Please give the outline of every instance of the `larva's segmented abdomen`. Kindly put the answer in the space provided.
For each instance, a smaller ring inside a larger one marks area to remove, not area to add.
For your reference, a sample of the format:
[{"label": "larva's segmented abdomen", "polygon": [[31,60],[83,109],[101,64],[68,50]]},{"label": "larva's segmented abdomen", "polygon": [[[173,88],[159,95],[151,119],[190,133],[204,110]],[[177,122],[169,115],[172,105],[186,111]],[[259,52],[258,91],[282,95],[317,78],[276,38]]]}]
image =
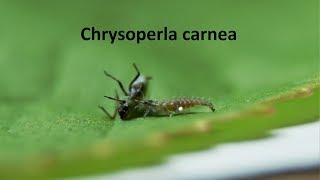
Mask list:
[{"label": "larva's segmented abdomen", "polygon": [[197,106],[208,106],[212,111],[216,111],[215,110],[212,103],[202,98],[178,98],[176,99],[169,100],[167,101],[159,102],[158,104],[158,108],[168,112],[180,112],[184,109],[185,109]]}]

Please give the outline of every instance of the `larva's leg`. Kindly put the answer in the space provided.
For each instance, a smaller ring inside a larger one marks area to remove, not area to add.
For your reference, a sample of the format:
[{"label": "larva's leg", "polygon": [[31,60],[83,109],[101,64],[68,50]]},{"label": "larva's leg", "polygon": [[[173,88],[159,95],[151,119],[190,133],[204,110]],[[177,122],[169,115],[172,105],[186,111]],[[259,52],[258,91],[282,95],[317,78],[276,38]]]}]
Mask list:
[{"label": "larva's leg", "polygon": [[[116,117],[118,110],[118,101],[114,101],[116,102],[116,107],[114,112],[112,116],[104,107],[100,106],[97,106],[112,120],[114,120]],[[116,95],[116,99],[119,100],[119,96],[117,92],[118,91],[115,91]]]},{"label": "larva's leg", "polygon": [[151,110],[147,110],[144,114],[144,118],[146,118],[150,111]]},{"label": "larva's leg", "polygon": [[126,96],[128,96],[128,91],[127,93],[121,81],[116,78],[110,74],[105,71],[104,72],[107,77],[109,77],[114,80],[117,81],[121,89]]}]

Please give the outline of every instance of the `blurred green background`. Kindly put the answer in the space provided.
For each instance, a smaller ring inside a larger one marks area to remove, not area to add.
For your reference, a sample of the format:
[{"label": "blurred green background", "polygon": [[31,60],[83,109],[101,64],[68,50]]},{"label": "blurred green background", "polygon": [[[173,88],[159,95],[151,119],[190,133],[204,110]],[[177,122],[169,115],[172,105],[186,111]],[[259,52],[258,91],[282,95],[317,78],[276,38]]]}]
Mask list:
[{"label": "blurred green background", "polygon": [[[319,73],[319,57],[318,0],[303,1],[281,0],[257,1],[253,0],[175,1],[67,1],[17,1],[1,0],[0,5],[0,158],[9,158],[22,156],[40,152],[58,152],[88,144],[98,139],[119,138],[137,133],[144,128],[144,123],[148,123],[150,131],[171,126],[170,121],[160,121],[145,122],[149,119],[135,121],[133,124],[124,124],[119,121],[114,124],[108,121],[96,106],[102,104],[109,110],[114,109],[114,103],[104,99],[103,95],[113,95],[118,86],[115,82],[105,77],[102,70],[106,70],[123,81],[127,85],[136,73],[131,64],[135,61],[142,73],[154,77],[150,85],[149,94],[151,99],[167,99],[173,96],[198,96],[211,97],[219,112],[236,100],[240,96],[249,96],[253,93],[270,90],[297,83]],[[103,30],[162,30],[165,26],[180,33],[186,30],[237,30],[237,41],[142,41],[139,45],[132,41],[117,41],[112,45],[107,41],[83,41],[80,34],[83,27],[93,27]],[[202,115],[193,115],[191,119]]]}]

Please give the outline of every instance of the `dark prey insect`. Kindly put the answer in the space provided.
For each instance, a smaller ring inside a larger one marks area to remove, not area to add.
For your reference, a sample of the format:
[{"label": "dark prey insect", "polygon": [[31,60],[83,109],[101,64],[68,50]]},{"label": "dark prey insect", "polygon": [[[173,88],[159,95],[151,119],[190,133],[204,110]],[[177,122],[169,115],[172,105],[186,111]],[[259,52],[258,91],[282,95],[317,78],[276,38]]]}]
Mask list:
[{"label": "dark prey insect", "polygon": [[121,81],[105,71],[104,72],[106,76],[116,81],[119,85],[121,89],[125,96],[125,100],[119,100],[119,96],[116,90],[116,98],[115,98],[108,97],[109,99],[116,100],[117,105],[113,115],[112,115],[106,111],[106,109],[101,106],[98,107],[110,118],[114,120],[118,112],[119,114],[121,119],[124,120],[130,119],[136,115],[138,109],[135,108],[139,105],[139,100],[143,99],[147,91],[147,89],[148,81],[152,78],[142,75],[139,70],[135,64],[133,64],[134,67],[137,73],[133,80],[130,82],[128,92],[125,89]]}]

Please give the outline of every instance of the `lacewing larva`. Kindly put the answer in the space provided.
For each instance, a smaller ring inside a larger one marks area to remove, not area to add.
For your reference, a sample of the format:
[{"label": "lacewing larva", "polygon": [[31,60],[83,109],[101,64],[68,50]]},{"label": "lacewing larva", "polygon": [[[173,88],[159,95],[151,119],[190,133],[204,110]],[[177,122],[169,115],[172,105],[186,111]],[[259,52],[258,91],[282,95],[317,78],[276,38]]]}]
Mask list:
[{"label": "lacewing larva", "polygon": [[184,97],[182,98],[178,98],[165,101],[142,100],[135,100],[137,101],[141,104],[143,104],[145,108],[145,112],[144,117],[146,117],[149,113],[150,112],[157,114],[167,114],[171,116],[176,113],[181,113],[184,109],[191,108],[197,106],[205,106],[209,107],[214,113],[215,109],[212,103],[207,100],[203,98],[195,97]]}]

